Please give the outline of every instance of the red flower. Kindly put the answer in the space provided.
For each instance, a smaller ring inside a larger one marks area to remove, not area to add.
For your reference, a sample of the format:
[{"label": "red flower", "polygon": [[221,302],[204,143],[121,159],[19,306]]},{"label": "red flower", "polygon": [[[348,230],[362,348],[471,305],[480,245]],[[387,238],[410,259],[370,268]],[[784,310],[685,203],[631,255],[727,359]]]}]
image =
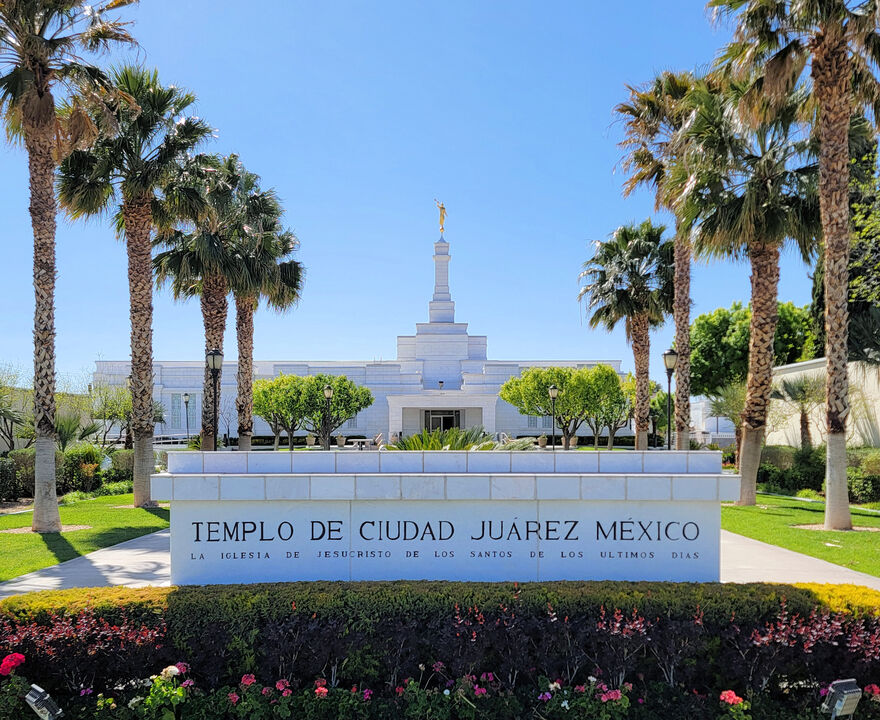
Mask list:
[{"label": "red flower", "polygon": [[880,696],[880,687],[876,684],[870,684],[864,687],[864,693],[871,697],[876,697]]},{"label": "red flower", "polygon": [[327,683],[326,679],[320,678],[319,679],[315,681],[315,686],[319,688],[324,687],[328,684]]},{"label": "red flower", "polygon": [[395,688],[395,693],[399,696],[403,695],[405,690],[403,686],[399,686]]},{"label": "red flower", "polygon": [[275,686],[277,690],[282,691],[287,688],[289,688],[290,684],[288,680],[284,679],[280,679],[276,682]]},{"label": "red flower", "polygon": [[725,690],[720,695],[720,699],[721,701],[730,705],[737,705],[743,702],[743,699],[735,694],[733,690]]},{"label": "red flower", "polygon": [[329,691],[325,686],[320,686],[315,688],[315,695],[322,698],[327,696]]},{"label": "red flower", "polygon": [[186,674],[190,670],[190,666],[184,662],[179,662],[174,665],[178,670],[180,674]]},{"label": "red flower", "polygon": [[232,692],[228,694],[228,698],[230,702],[234,705],[236,705],[240,699],[240,697],[236,692]]},{"label": "red flower", "polygon": [[25,662],[25,656],[20,653],[13,653],[6,656],[0,664],[0,675],[7,676],[11,674],[13,670]]},{"label": "red flower", "polygon": [[244,674],[241,679],[241,684],[246,687],[253,685],[256,681],[256,677],[252,674]]}]

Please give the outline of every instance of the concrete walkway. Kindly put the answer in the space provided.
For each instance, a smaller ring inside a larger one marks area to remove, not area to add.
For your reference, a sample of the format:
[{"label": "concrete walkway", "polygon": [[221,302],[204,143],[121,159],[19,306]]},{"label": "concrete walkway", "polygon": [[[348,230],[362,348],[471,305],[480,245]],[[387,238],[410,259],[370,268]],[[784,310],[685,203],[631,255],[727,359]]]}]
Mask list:
[{"label": "concrete walkway", "polygon": [[[30,573],[0,584],[0,598],[37,590],[82,587],[117,586],[170,586],[170,533],[167,529],[79,557],[48,568]],[[855,584],[880,590],[880,578],[853,571],[834,564],[728,532],[721,531],[721,582],[752,582],[796,583],[801,582]]]}]

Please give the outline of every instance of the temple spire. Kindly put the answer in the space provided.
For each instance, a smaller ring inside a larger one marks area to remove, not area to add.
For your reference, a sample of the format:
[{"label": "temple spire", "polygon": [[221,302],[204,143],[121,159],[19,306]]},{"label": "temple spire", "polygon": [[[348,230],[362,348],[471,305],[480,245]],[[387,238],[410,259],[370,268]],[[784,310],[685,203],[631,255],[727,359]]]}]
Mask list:
[{"label": "temple spire", "polygon": [[454,303],[451,298],[449,287],[449,262],[451,258],[449,251],[449,244],[441,235],[441,239],[434,243],[434,250],[435,280],[432,300],[429,304],[429,322],[434,323],[454,323]]}]

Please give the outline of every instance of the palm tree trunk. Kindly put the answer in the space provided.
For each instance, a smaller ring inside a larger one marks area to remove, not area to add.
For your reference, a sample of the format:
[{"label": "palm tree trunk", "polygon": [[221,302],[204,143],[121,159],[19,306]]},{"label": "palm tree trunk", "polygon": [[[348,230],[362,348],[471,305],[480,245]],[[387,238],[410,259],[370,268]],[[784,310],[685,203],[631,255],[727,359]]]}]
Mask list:
[{"label": "palm tree trunk", "polygon": [[55,255],[56,201],[54,189],[54,112],[52,122],[37,123],[25,121],[24,134],[29,166],[30,200],[30,211],[34,240],[34,257],[33,280],[35,295],[34,334],[34,385],[35,473],[34,508],[32,526],[33,532],[60,532],[61,524],[57,501],[55,462],[55,333],[54,300],[56,270]]},{"label": "palm tree trunk", "polygon": [[849,176],[848,132],[851,113],[850,82],[851,76],[847,45],[844,38],[827,34],[827,30],[819,38],[813,52],[811,72],[819,108],[819,195],[824,244],[824,283],[827,374],[826,379],[826,405],[827,441],[825,530],[846,530],[852,527],[848,498],[846,467],[846,421],[849,414],[847,364],[848,332],[849,200],[848,194]]},{"label": "palm tree trunk", "polygon": [[635,450],[648,450],[648,434],[650,418],[650,327],[648,318],[643,315],[637,315],[630,320],[631,340],[633,349],[636,381],[635,422],[636,433]]},{"label": "palm tree trunk", "polygon": [[[224,278],[217,273],[204,277],[201,304],[205,334],[205,351],[218,348],[222,353],[228,306],[227,298],[228,287]],[[204,377],[201,448],[204,451],[214,450],[214,388],[213,379],[206,365]],[[217,384],[219,389],[222,378],[222,371],[218,375]],[[218,390],[217,403],[220,399]]]},{"label": "palm tree trunk", "polygon": [[674,288],[673,315],[675,327],[675,346],[678,356],[675,371],[675,387],[674,410],[676,441],[676,449],[683,450],[690,450],[690,340],[689,325],[691,300],[690,295],[690,266],[691,254],[687,237],[681,232],[677,232],[674,242]]},{"label": "palm tree trunk", "polygon": [[800,415],[801,450],[806,451],[812,449],[811,433],[808,414],[805,408],[801,408]]},{"label": "palm tree trunk", "polygon": [[123,212],[128,259],[128,273],[130,300],[131,346],[131,385],[132,403],[131,426],[134,454],[133,475],[134,505],[138,507],[153,506],[150,489],[150,477],[155,469],[153,450],[154,416],[153,397],[152,330],[152,289],[151,238],[152,223],[151,200],[150,195],[143,195],[133,198],[126,198],[123,202]]},{"label": "palm tree trunk", "polygon": [[237,400],[238,424],[238,447],[240,451],[249,451],[251,447],[251,439],[253,432],[253,347],[254,325],[253,321],[256,304],[256,298],[236,295],[236,326],[238,346],[238,391]]},{"label": "palm tree trunk", "polygon": [[778,317],[779,249],[776,245],[755,244],[749,248],[752,271],[751,276],[751,310],[749,346],[749,366],[746,387],[746,396],[742,417],[742,429],[740,459],[741,484],[740,505],[754,505],[756,501],[756,481],[765,431],[767,414],[772,388],[772,372],[774,357],[774,339]]}]

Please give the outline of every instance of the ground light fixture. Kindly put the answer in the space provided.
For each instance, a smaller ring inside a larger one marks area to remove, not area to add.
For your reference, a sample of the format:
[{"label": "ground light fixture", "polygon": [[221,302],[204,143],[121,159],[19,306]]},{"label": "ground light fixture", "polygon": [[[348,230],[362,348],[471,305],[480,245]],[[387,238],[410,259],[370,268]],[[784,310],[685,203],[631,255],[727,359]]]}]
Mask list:
[{"label": "ground light fixture", "polygon": [[850,717],[854,714],[862,695],[862,691],[858,686],[855,679],[845,679],[832,682],[821,708],[822,712],[831,713],[831,719]]},{"label": "ground light fixture", "polygon": [[219,376],[223,361],[223,352],[219,349],[215,348],[207,351],[206,356],[206,364],[212,378],[213,420],[213,450],[217,450],[218,431],[219,421]]},{"label": "ground light fixture", "polygon": [[551,400],[551,419],[552,451],[555,452],[555,410],[556,400],[559,393],[559,389],[555,384],[551,384],[548,389],[548,393]]},{"label": "ground light fixture", "polygon": [[676,367],[678,358],[678,354],[673,348],[669,348],[662,354],[664,365],[666,369],[668,386],[666,407],[667,417],[667,450],[671,450],[671,429],[672,425],[671,410],[671,385],[672,377]]},{"label": "ground light fixture", "polygon": [[325,399],[324,428],[324,449],[329,451],[330,447],[330,406],[333,393],[333,389],[331,385],[328,384],[324,386],[323,392]]},{"label": "ground light fixture", "polygon": [[44,720],[54,720],[63,716],[63,711],[51,697],[47,691],[34,684],[31,686],[29,691],[25,697],[27,703],[38,717]]}]

